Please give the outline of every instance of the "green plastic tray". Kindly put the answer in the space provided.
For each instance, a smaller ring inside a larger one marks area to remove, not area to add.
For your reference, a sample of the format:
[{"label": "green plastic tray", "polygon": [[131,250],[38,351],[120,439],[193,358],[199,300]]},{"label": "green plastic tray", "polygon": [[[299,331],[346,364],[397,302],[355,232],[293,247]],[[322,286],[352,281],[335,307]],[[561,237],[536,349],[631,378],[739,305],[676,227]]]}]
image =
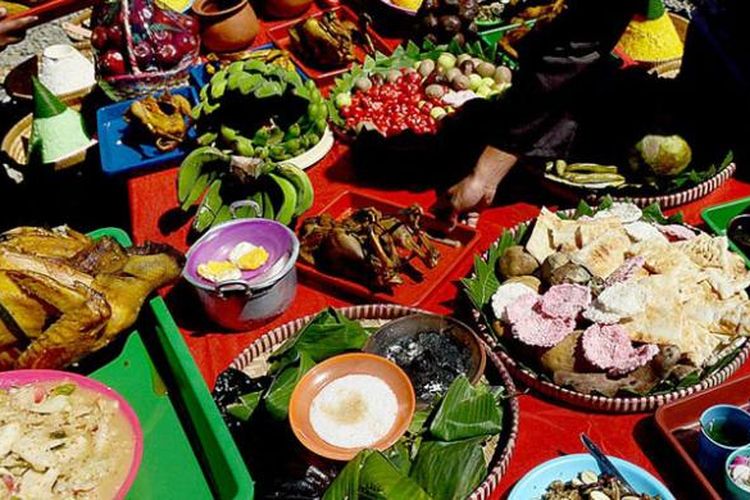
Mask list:
[{"label": "green plastic tray", "polygon": [[[144,456],[138,475],[128,496],[131,499],[247,499],[253,499],[253,483],[242,458],[176,325],[162,298],[158,296],[149,302],[153,321],[143,321],[128,336],[121,351],[114,360],[93,371],[90,376],[110,386],[125,397],[138,415],[144,434]],[[109,236],[125,247],[133,243],[125,232],[116,228],[103,228],[89,234],[94,238]]]},{"label": "green plastic tray", "polygon": [[[743,198],[719,205],[713,206],[703,210],[701,214],[702,218],[710,229],[717,234],[725,236],[730,220],[740,214],[750,207],[750,198]],[[750,265],[750,260],[730,239],[729,244],[730,248],[743,257],[747,265]]]}]

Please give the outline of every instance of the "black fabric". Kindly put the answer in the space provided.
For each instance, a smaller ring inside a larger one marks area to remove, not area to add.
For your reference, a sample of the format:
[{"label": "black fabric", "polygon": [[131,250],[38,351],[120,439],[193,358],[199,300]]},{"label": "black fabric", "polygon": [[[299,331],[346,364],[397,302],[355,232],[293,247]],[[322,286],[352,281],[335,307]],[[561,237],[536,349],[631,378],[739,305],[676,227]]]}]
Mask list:
[{"label": "black fabric", "polygon": [[690,25],[681,74],[677,80],[658,79],[637,69],[620,70],[610,54],[632,17],[643,10],[644,2],[637,0],[571,0],[566,11],[549,25],[529,35],[519,48],[521,69],[505,98],[497,102],[478,102],[461,115],[462,126],[456,126],[460,137],[473,140],[466,154],[476,154],[475,143],[479,141],[533,161],[561,158],[577,161],[591,161],[622,164],[629,150],[644,134],[682,134],[694,148],[696,164],[707,164],[723,157],[728,149],[733,149],[740,163],[747,157],[748,123],[750,119],[750,29],[743,25],[749,18],[750,2],[746,0],[702,0]]}]

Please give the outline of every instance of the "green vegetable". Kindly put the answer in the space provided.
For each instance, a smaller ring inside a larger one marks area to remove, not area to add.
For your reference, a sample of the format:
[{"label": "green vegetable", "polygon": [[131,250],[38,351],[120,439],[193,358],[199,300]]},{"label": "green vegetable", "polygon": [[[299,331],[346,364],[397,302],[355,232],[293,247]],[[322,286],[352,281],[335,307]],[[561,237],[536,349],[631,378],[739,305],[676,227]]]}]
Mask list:
[{"label": "green vegetable", "polygon": [[434,438],[444,441],[453,441],[496,434],[500,432],[502,421],[502,414],[499,406],[494,396],[487,390],[486,386],[472,387],[466,376],[462,374],[454,380],[444,398],[430,426],[430,433]]},{"label": "green vegetable", "polygon": [[52,389],[51,393],[54,395],[61,395],[68,396],[72,394],[76,389],[76,385],[73,383],[67,383],[56,386]]}]

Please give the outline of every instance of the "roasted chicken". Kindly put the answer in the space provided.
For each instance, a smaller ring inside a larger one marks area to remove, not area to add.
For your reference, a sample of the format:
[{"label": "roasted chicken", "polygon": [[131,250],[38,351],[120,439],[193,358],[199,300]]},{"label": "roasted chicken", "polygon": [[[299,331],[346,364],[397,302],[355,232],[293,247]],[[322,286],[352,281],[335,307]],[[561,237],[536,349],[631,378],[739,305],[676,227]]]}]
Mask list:
[{"label": "roasted chicken", "polygon": [[293,50],[309,63],[315,66],[326,68],[333,68],[342,67],[355,60],[354,44],[359,41],[367,48],[371,46],[371,42],[365,30],[360,30],[355,24],[350,21],[340,19],[335,12],[329,12],[318,18],[308,18],[301,21],[290,29],[289,32]]},{"label": "roasted chicken", "polygon": [[191,106],[188,100],[181,95],[165,92],[158,97],[148,96],[134,102],[130,107],[125,117],[130,123],[139,124],[144,131],[153,138],[156,147],[161,151],[170,151],[175,149],[184,141],[190,124]]},{"label": "roasted chicken", "polygon": [[409,269],[411,260],[417,256],[429,269],[437,266],[440,256],[421,226],[421,220],[424,213],[420,206],[414,205],[394,215],[384,215],[373,207],[359,209],[339,222],[327,214],[305,220],[300,230],[300,258],[309,264],[330,272],[359,280],[367,280],[374,289],[389,289],[404,282],[401,273]]},{"label": "roasted chicken", "polygon": [[102,348],[135,322],[144,301],[151,292],[177,278],[180,272],[182,257],[170,247],[150,244],[141,247],[125,248],[109,237],[95,241],[64,226],[51,230],[23,227],[0,235],[0,369],[39,368],[60,368],[77,361],[86,355]]}]

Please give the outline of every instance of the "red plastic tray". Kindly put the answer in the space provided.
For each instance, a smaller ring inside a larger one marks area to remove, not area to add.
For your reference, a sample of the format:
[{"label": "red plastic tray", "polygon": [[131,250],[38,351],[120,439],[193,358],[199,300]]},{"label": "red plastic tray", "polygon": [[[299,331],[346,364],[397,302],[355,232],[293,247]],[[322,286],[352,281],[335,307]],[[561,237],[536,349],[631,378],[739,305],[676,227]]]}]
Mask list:
[{"label": "red plastic tray", "polygon": [[82,10],[93,5],[98,0],[48,0],[41,3],[21,12],[8,16],[8,19],[12,19],[35,15],[38,19],[27,27],[30,27],[46,23],[77,11]]},{"label": "red plastic tray", "polygon": [[[272,42],[279,48],[289,52],[293,61],[312,79],[318,82],[325,81],[331,81],[334,77],[347,72],[351,67],[353,63],[338,69],[325,69],[317,68],[298,56],[292,48],[289,33],[289,29],[301,20],[297,20],[281,24],[268,30],[268,35]],[[341,5],[312,15],[311,18],[319,18],[328,12],[337,12],[341,19],[351,21],[358,25],[358,15],[348,8]],[[380,38],[372,28],[368,27],[367,32],[371,39],[376,50],[385,54],[391,54],[389,46]],[[367,55],[363,47],[355,43],[355,55],[357,62],[362,63]]]},{"label": "red plastic tray", "polygon": [[[473,247],[478,243],[480,234],[476,229],[463,225],[458,225],[448,237],[461,243],[460,248],[437,242],[432,242],[441,254],[439,264],[433,269],[428,269],[416,258],[411,261],[412,265],[422,273],[422,280],[418,282],[402,273],[404,283],[393,288],[393,293],[373,291],[366,286],[350,279],[324,273],[298,260],[297,267],[301,274],[310,283],[322,283],[327,285],[331,291],[342,291],[365,299],[369,302],[385,302],[415,307],[422,303],[449,275],[452,269],[463,259],[471,255]],[[340,195],[319,213],[328,213],[338,220],[348,215],[354,210],[366,207],[373,207],[384,213],[394,213],[406,207],[379,198],[351,191],[346,191]],[[424,214],[423,227],[429,232],[438,232],[441,227],[439,221],[429,214]]]},{"label": "red plastic tray", "polygon": [[706,409],[717,404],[732,404],[750,410],[750,376],[745,376],[712,389],[660,407],[655,414],[655,418],[657,426],[668,442],[689,469],[703,490],[703,494],[694,498],[712,498],[718,500],[729,497],[724,485],[723,477],[710,479],[704,475],[697,463],[698,438],[700,434],[699,417]]}]

